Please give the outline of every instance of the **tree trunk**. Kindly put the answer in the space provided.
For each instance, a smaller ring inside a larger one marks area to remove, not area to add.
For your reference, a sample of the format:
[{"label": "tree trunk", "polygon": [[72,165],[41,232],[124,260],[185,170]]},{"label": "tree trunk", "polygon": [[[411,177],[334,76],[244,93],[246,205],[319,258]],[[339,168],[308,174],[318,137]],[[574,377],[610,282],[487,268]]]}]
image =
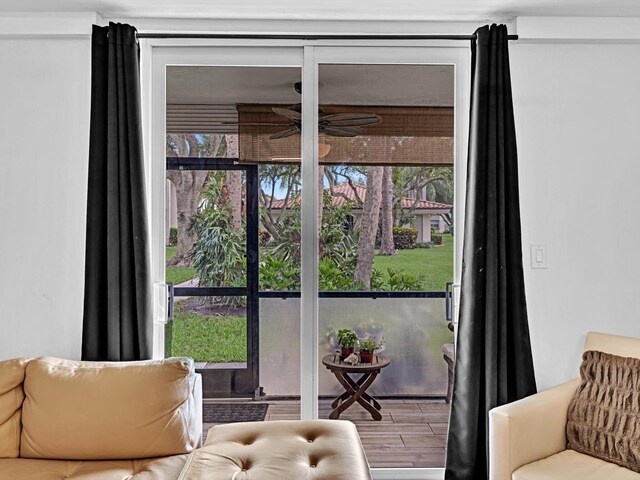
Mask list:
[{"label": "tree trunk", "polygon": [[[177,252],[167,263],[168,266],[190,266],[189,254],[196,240],[194,236],[187,232],[192,218],[197,211],[199,200],[208,172],[204,171],[174,170],[168,170],[166,176],[174,185],[176,194],[177,214]],[[168,155],[176,155],[180,157],[190,156],[199,157],[199,146],[197,138],[192,134],[187,135],[170,135],[169,138],[174,145],[174,150],[168,150]]]},{"label": "tree trunk", "polygon": [[385,166],[383,169],[382,190],[381,209],[381,244],[379,254],[385,256],[391,256],[396,255],[393,236],[393,228],[394,224],[393,217],[393,192],[394,188],[392,176],[392,166]]},{"label": "tree trunk", "polygon": [[[228,170],[226,182],[230,209],[230,222],[231,226],[234,230],[238,230],[241,226],[242,214],[242,171],[236,170]],[[238,143],[238,135],[226,135],[227,148],[226,155],[227,158],[238,158],[239,154]]]},{"label": "tree trunk", "polygon": [[383,172],[383,167],[371,166],[366,169],[367,180],[365,201],[363,207],[357,253],[358,258],[355,273],[355,282],[363,284],[364,290],[370,290],[371,273],[372,269],[376,236],[378,228],[381,200],[381,196]]},{"label": "tree trunk", "polygon": [[174,184],[176,193],[177,213],[177,249],[176,253],[167,263],[168,266],[190,266],[189,254],[196,241],[196,237],[188,232],[188,228],[194,215],[197,211],[199,200],[208,172],[204,171],[180,171],[172,170],[167,172],[167,178]]}]

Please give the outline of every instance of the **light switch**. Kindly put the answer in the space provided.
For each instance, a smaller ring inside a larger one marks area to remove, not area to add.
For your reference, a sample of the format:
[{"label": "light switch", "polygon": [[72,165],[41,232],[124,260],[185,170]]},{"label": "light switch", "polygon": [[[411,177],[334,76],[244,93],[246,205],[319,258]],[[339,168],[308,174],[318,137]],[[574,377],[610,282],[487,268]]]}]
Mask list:
[{"label": "light switch", "polygon": [[547,249],[546,245],[542,244],[531,244],[530,248],[531,250],[531,269],[546,269],[548,266],[548,260]]}]

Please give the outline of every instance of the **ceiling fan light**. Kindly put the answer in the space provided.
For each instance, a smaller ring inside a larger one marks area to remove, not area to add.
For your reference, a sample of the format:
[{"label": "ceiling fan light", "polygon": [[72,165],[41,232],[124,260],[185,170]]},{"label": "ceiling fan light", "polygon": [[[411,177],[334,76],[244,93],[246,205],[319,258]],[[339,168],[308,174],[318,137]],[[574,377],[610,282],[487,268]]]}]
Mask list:
[{"label": "ceiling fan light", "polygon": [[331,149],[331,145],[326,143],[318,143],[318,158],[324,158],[329,154]]}]

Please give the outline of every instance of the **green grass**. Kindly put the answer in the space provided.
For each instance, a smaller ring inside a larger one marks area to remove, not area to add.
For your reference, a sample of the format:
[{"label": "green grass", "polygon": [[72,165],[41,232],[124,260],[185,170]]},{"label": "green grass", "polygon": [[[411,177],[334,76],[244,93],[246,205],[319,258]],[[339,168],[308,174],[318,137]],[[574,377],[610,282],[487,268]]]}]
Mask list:
[{"label": "green grass", "polygon": [[183,302],[176,302],[172,334],[172,356],[185,356],[190,357],[199,362],[246,362],[247,354],[247,347],[246,318],[237,316],[207,316],[184,310]]},{"label": "green grass", "polygon": [[[165,272],[165,282],[171,282],[175,285],[185,282],[194,278],[196,274],[195,269],[187,267],[166,267]],[[177,247],[166,247],[165,261],[169,261],[176,253]]]},{"label": "green grass", "polygon": [[[425,275],[426,291],[444,291],[445,283],[453,280],[453,257],[454,239],[451,235],[443,234],[443,245],[429,249],[398,250],[396,256],[375,256],[373,266],[382,272],[385,278],[388,278],[387,268],[402,269],[414,276]],[[172,282],[176,285],[192,279],[196,276],[195,269],[186,267],[166,267],[166,282]],[[166,258],[167,262],[176,252],[176,247],[166,247]]]},{"label": "green grass", "polygon": [[396,256],[375,256],[373,266],[382,272],[385,278],[388,278],[387,268],[402,269],[414,276],[424,275],[426,286],[426,291],[444,291],[446,282],[453,281],[453,257],[454,239],[450,234],[443,235],[443,245],[429,249],[398,250]]}]

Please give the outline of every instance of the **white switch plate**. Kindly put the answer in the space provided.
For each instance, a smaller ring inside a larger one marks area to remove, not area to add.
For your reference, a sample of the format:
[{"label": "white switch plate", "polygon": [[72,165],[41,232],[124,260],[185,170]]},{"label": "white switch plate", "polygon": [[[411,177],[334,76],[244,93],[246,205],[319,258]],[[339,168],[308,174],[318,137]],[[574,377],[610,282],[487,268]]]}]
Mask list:
[{"label": "white switch plate", "polygon": [[544,269],[548,268],[548,257],[547,246],[544,244],[530,244],[531,264],[531,269]]}]

